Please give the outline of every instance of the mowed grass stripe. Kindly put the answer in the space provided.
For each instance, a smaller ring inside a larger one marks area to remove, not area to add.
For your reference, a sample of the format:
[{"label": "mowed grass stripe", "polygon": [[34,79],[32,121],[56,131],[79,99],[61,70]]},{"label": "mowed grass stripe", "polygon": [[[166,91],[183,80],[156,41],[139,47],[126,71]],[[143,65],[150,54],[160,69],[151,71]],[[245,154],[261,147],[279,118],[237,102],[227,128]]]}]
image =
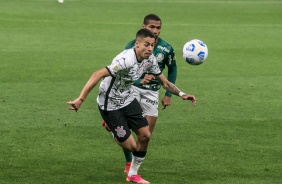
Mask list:
[{"label": "mowed grass stripe", "polygon": [[[8,19],[0,18],[0,21],[11,22],[29,22],[48,23],[59,23],[75,25],[80,24],[85,24],[92,25],[90,24],[97,25],[132,25],[137,26],[140,25],[136,23],[122,22],[96,22],[88,21],[90,22],[84,21],[75,21],[59,20],[35,19],[17,19],[19,18],[13,19]],[[178,24],[172,23],[168,25],[171,26],[189,27],[193,26],[194,27],[235,27],[233,26],[240,27],[280,27],[282,26],[282,22],[280,25],[279,23],[275,24],[271,23],[261,24],[218,24],[200,24],[194,23],[196,24],[188,23],[180,23]]]}]

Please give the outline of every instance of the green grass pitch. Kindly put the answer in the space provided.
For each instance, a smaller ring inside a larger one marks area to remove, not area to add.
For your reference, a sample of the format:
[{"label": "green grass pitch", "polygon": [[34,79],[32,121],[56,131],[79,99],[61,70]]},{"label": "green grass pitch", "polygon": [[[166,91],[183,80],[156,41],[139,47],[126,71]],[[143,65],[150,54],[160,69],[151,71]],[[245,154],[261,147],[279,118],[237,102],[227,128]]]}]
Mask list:
[{"label": "green grass pitch", "polygon": [[[67,0],[61,5],[55,0],[0,0],[0,165],[0,184],[119,184],[126,183],[123,171],[124,158],[120,148],[115,144],[110,134],[101,127],[101,118],[96,105],[97,87],[93,90],[78,113],[68,110],[66,102],[77,97],[92,72],[109,64],[115,55],[121,52],[127,42],[133,39],[137,30],[141,27],[143,17],[150,13],[158,14],[163,20],[161,37],[173,45],[176,52],[178,68],[177,86],[186,93],[194,94],[197,98],[197,106],[193,108],[190,102],[183,101],[179,98],[173,96],[173,104],[165,110],[160,110],[158,122],[152,137],[146,158],[140,169],[140,174],[153,184],[282,184],[282,58],[282,0],[155,0]],[[189,40],[195,38],[203,40],[209,48],[209,55],[205,63],[199,66],[190,66],[181,57],[182,46]],[[162,88],[160,98],[165,92]]]}]

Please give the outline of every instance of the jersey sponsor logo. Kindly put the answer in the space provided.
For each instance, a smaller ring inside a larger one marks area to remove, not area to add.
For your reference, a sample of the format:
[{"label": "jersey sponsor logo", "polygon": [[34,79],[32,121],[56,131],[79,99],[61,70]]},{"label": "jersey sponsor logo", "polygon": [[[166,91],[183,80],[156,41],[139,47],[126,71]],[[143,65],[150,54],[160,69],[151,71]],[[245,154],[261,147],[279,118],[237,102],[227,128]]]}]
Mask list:
[{"label": "jersey sponsor logo", "polygon": [[142,86],[148,89],[150,88],[150,85],[144,85]]},{"label": "jersey sponsor logo", "polygon": [[168,53],[169,53],[169,50],[165,47],[159,45],[157,48]]},{"label": "jersey sponsor logo", "polygon": [[[150,84],[148,85],[147,83],[146,85],[142,85],[142,88],[150,89],[151,90],[155,90],[153,91],[160,89],[161,86],[158,84]],[[159,82],[156,80],[151,80],[154,81],[157,83]]]},{"label": "jersey sponsor logo", "polygon": [[114,130],[117,132],[117,136],[120,137],[124,137],[126,134],[126,132],[123,128],[123,126],[119,126]]}]

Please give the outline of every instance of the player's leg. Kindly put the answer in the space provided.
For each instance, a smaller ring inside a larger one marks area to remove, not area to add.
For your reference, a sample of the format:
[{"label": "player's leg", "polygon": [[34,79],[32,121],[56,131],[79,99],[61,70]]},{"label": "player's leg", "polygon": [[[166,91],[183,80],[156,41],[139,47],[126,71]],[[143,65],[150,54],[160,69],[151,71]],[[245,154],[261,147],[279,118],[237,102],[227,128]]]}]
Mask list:
[{"label": "player's leg", "polygon": [[146,118],[149,124],[149,129],[152,134],[153,131],[157,120],[158,114],[158,100],[159,92],[157,91],[147,90],[143,90],[140,102],[141,106],[143,110],[143,114],[146,115]]},{"label": "player's leg", "polygon": [[[132,152],[126,149],[123,149],[124,157],[125,155],[126,164],[124,170],[125,173],[128,173],[131,165],[132,159]],[[154,129],[155,123],[156,125],[157,117],[151,116],[146,116],[147,122],[148,120],[149,127],[149,131],[152,133]]]},{"label": "player's leg", "polygon": [[106,111],[102,110],[99,108],[101,116],[106,123],[107,121],[107,126],[111,131],[116,143],[122,147],[123,148],[127,150],[133,151],[136,150],[137,146],[136,142],[134,138],[131,133],[131,131],[127,123],[127,120],[124,113],[121,109],[113,111]]},{"label": "player's leg", "polygon": [[[132,151],[128,150],[129,149],[122,148],[123,150],[124,155],[126,163],[124,171],[126,173],[128,173],[132,160]],[[103,119],[102,122],[102,126],[104,126],[107,131],[110,132],[111,132],[111,131],[107,124]]]},{"label": "player's leg", "polygon": [[127,118],[129,126],[135,133],[137,137],[136,148],[136,150],[132,152],[133,156],[132,162],[130,167],[130,171],[127,176],[126,180],[129,181],[137,183],[149,183],[149,182],[143,179],[138,175],[138,171],[141,165],[145,158],[147,151],[147,149],[151,134],[149,130],[149,128],[147,120],[142,115],[142,109],[139,104],[137,100],[133,100],[132,104],[127,110]]},{"label": "player's leg", "polygon": [[149,129],[151,133],[153,132],[157,119],[157,117],[152,116],[148,116],[147,114],[146,118],[148,122],[149,126]]},{"label": "player's leg", "polygon": [[125,141],[121,142],[116,137],[115,139],[116,143],[121,146],[124,150],[127,150],[131,152],[137,149],[137,145],[135,140],[133,136],[132,137],[132,133]]},{"label": "player's leg", "polygon": [[[125,165],[124,172],[127,173],[129,172],[127,171],[129,171],[132,160],[132,152],[128,150],[124,149],[123,150],[123,151],[126,163]],[[133,92],[133,97],[140,103],[141,98],[140,94],[141,95],[140,91],[138,90],[140,89],[134,86],[132,86]]]},{"label": "player's leg", "polygon": [[[133,86],[135,97],[139,102],[143,111],[143,115],[145,115],[147,120],[149,124],[149,131],[152,133],[154,129],[157,120],[158,112],[158,98],[159,92],[157,91],[145,90],[140,88],[134,87]],[[132,158],[132,154],[128,150],[124,150],[124,153],[126,161],[126,165],[124,171],[124,172],[128,173],[130,169],[130,165]]]},{"label": "player's leg", "polygon": [[147,151],[148,144],[149,140],[147,138],[146,134],[150,134],[150,132],[148,126],[143,128],[136,130],[135,132],[136,134],[138,139],[136,145],[137,143],[137,147],[135,152],[134,150],[132,153],[132,160],[129,171],[127,174],[126,181],[134,182],[136,183],[140,183],[149,184],[149,182],[143,179],[138,173],[138,171],[145,158]]}]

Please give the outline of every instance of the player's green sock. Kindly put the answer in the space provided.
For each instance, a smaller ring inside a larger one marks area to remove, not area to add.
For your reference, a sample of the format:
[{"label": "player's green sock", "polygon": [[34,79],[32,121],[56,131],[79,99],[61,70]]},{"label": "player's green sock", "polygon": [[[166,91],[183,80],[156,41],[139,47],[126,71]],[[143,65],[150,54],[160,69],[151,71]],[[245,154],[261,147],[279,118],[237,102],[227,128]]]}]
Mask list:
[{"label": "player's green sock", "polygon": [[129,151],[125,149],[123,149],[124,154],[126,162],[132,162],[132,152]]}]

